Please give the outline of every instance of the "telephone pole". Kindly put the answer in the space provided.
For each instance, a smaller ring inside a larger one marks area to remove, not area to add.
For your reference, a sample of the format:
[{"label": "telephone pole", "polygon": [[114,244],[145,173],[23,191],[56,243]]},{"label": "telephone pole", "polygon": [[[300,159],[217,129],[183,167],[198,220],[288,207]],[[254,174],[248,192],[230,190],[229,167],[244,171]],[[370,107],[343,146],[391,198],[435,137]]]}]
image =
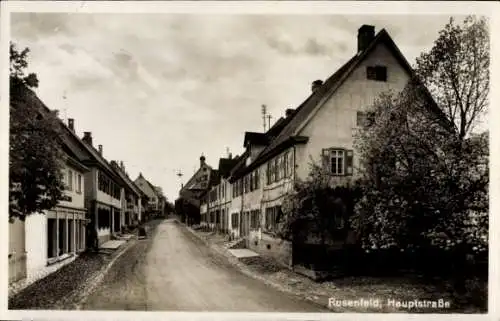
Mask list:
[{"label": "telephone pole", "polygon": [[181,182],[181,191],[183,187],[182,178],[183,174],[179,169],[176,174],[179,178],[179,179]]},{"label": "telephone pole", "polygon": [[261,111],[263,120],[263,127],[265,133],[266,131],[266,119],[267,109],[266,105],[263,104],[261,107]]}]

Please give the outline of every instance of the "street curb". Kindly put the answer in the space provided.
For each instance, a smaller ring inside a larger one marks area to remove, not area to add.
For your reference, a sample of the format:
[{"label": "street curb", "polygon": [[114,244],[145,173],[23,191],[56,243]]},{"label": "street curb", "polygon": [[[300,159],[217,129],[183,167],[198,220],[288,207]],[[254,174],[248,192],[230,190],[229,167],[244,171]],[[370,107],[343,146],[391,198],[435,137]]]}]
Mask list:
[{"label": "street curb", "polygon": [[284,288],[280,284],[270,281],[266,278],[259,275],[249,270],[247,266],[241,262],[228,251],[220,248],[220,247],[210,243],[204,238],[198,234],[191,228],[182,223],[177,220],[174,220],[178,223],[193,235],[200,240],[212,250],[223,256],[228,259],[231,264],[236,267],[245,275],[262,282],[267,285],[283,293],[290,294],[294,296],[307,301],[324,309],[331,311],[328,307],[328,305],[317,301],[308,297],[296,293],[289,289]]}]

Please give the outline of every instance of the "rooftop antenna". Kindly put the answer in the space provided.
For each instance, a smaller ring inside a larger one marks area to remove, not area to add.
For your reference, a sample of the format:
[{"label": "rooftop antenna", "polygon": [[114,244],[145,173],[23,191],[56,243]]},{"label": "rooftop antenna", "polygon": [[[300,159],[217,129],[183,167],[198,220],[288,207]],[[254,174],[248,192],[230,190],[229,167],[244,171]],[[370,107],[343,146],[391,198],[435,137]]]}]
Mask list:
[{"label": "rooftop antenna", "polygon": [[270,115],[265,116],[267,117],[268,121],[268,127],[270,130],[271,125],[270,127],[271,121],[272,116]]},{"label": "rooftop antenna", "polygon": [[266,119],[267,109],[266,105],[263,104],[261,107],[261,111],[263,120],[263,124],[264,132],[266,132]]}]

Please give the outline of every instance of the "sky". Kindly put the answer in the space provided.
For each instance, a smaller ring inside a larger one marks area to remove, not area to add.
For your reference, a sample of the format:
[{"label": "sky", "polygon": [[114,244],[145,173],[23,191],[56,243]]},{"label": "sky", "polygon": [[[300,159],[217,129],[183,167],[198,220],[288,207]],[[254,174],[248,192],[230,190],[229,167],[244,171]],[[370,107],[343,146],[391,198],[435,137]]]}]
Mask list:
[{"label": "sky", "polygon": [[[30,47],[29,72],[35,72],[40,82],[37,95],[49,108],[59,110],[61,119],[74,118],[77,134],[82,138],[84,130],[92,132],[94,146],[103,145],[103,155],[108,160],[123,161],[131,178],[135,179],[140,172],[153,184],[161,187],[171,202],[177,197],[181,182],[185,183],[199,166],[199,158],[203,153],[208,164],[216,169],[220,157],[226,157],[228,149],[234,156],[243,153],[244,131],[263,131],[261,105],[265,103],[274,123],[289,108],[295,108],[309,96],[311,81],[329,77],[356,52],[358,28],[363,24],[373,24],[377,32],[385,28],[410,63],[423,52],[430,50],[439,33],[451,16],[367,15],[229,15],[145,13],[141,14],[77,13],[11,13],[11,39],[21,48]],[[180,171],[185,175],[180,180],[176,173]]]}]

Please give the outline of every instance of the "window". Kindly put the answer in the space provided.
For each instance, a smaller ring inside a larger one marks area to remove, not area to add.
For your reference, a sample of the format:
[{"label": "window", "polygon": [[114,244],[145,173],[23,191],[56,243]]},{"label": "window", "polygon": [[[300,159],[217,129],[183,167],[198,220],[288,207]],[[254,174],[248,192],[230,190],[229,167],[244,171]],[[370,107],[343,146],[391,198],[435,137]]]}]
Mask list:
[{"label": "window", "polygon": [[287,171],[288,169],[287,177],[291,177],[293,173],[294,166],[293,159],[293,153],[291,152],[289,152],[288,157],[288,164]]},{"label": "window", "polygon": [[342,150],[332,150],[331,153],[330,157],[331,163],[331,173],[335,174],[336,175],[343,175],[344,173],[344,151]]},{"label": "window", "polygon": [[275,165],[275,177],[274,181],[276,182],[280,180],[281,179],[280,174],[280,167],[281,163],[280,161],[280,157],[278,157],[274,159]]},{"label": "window", "polygon": [[68,170],[68,177],[67,186],[67,190],[72,191],[73,189],[73,172],[72,170]]},{"label": "window", "polygon": [[237,228],[239,224],[238,218],[238,216],[239,218],[238,213],[233,213],[231,216],[231,224],[232,228]]},{"label": "window", "polygon": [[375,115],[374,112],[364,112],[358,111],[357,114],[356,126],[360,126],[358,127],[365,126],[371,126],[374,122]]},{"label": "window", "polygon": [[290,165],[289,164],[289,159],[288,154],[289,156],[289,151],[285,152],[285,153],[283,157],[284,159],[284,177],[289,177],[289,169],[288,169]]},{"label": "window", "polygon": [[76,191],[77,193],[81,193],[82,191],[82,178],[81,174],[78,174],[77,177],[77,182]]},{"label": "window", "polygon": [[282,179],[286,177],[285,174],[285,167],[286,157],[284,154],[279,158],[280,160],[280,179]]},{"label": "window", "polygon": [[367,79],[371,80],[380,81],[387,81],[387,67],[383,66],[368,66],[366,70],[367,75]]},{"label": "window", "polygon": [[281,218],[282,213],[281,210],[281,206],[274,206],[276,207],[272,207],[266,208],[265,217],[265,229],[268,231],[275,231],[279,222]]},{"label": "window", "polygon": [[270,161],[270,184],[272,184],[275,180],[275,170],[276,166],[275,161],[274,159]]},{"label": "window", "polygon": [[260,228],[260,210],[255,210],[250,212],[250,228],[252,229],[256,229]]},{"label": "window", "polygon": [[271,163],[269,162],[267,163],[266,174],[266,181],[268,185],[271,183],[270,175],[271,171]]},{"label": "window", "polygon": [[254,178],[255,184],[255,189],[259,189],[260,187],[260,182],[259,169],[256,169],[254,173],[255,173],[255,180]]},{"label": "window", "polygon": [[323,166],[329,170],[331,174],[336,175],[334,176],[352,175],[353,171],[353,151],[336,148],[332,148],[328,149],[323,149]]},{"label": "window", "polygon": [[276,160],[276,181],[280,181],[282,177],[282,157],[277,157]]}]

